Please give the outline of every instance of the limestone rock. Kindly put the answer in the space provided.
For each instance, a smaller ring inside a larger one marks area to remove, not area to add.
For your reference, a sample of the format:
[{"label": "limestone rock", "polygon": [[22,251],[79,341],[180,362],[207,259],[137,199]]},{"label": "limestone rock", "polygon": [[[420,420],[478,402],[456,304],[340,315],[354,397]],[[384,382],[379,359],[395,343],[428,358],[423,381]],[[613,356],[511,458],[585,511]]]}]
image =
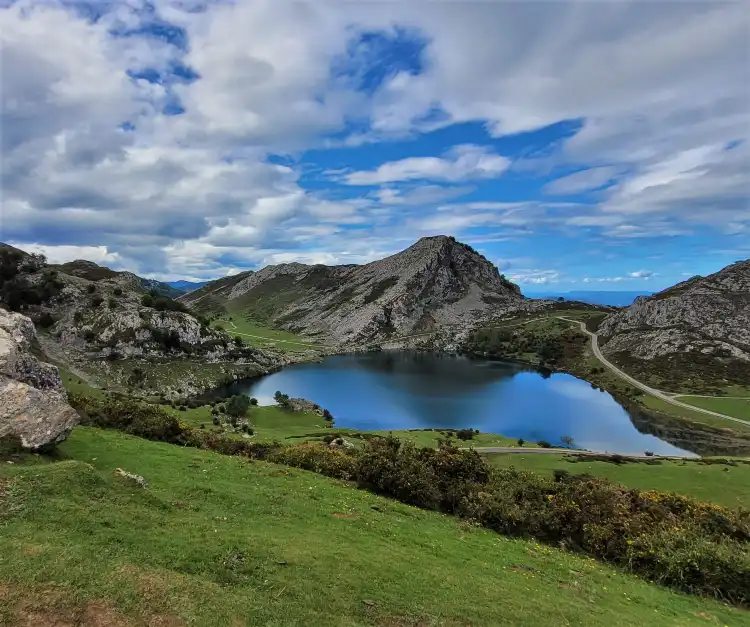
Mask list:
[{"label": "limestone rock", "polygon": [[725,372],[729,381],[733,373],[750,371],[750,260],[744,260],[731,265],[707,277],[695,277],[649,297],[640,297],[629,307],[607,317],[599,327],[600,343],[604,354],[610,357],[648,362],[655,360],[688,360],[696,355],[694,368],[705,367],[707,357],[714,370]]},{"label": "limestone rock", "polygon": [[225,304],[238,301],[257,318],[265,319],[269,325],[315,336],[322,336],[337,344],[367,344],[398,336],[414,334],[445,326],[458,327],[469,326],[511,310],[529,308],[532,302],[522,296],[518,287],[503,276],[493,264],[469,246],[446,236],[424,237],[405,250],[384,259],[363,265],[326,266],[291,263],[266,267],[257,272],[247,272],[221,279],[183,296],[179,300],[197,310],[221,310]]},{"label": "limestone rock", "polygon": [[38,360],[30,352],[35,333],[33,323],[25,316],[0,310],[0,436],[17,436],[25,448],[36,450],[47,447],[64,439],[78,421],[78,415],[69,404],[56,367]]}]

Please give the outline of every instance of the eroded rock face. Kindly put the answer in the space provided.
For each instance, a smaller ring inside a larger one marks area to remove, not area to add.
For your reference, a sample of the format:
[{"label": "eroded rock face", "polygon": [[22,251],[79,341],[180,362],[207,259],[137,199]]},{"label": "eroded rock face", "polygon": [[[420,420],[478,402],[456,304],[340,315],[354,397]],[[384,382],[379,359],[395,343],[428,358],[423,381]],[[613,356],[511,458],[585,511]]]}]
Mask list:
[{"label": "eroded rock face", "polygon": [[38,360],[30,352],[35,333],[33,323],[25,316],[0,309],[0,437],[17,436],[24,447],[33,450],[43,449],[63,440],[78,421],[78,415],[67,402],[67,396],[56,367]]},{"label": "eroded rock face", "polygon": [[731,265],[708,277],[695,277],[652,296],[637,298],[633,305],[606,318],[599,328],[599,343],[605,355],[613,359],[647,363],[659,360],[678,368],[677,359],[691,363],[691,369],[696,371],[717,372],[728,383],[734,381],[743,385],[750,370],[750,259]]},{"label": "eroded rock face", "polygon": [[324,337],[336,344],[361,344],[384,340],[394,335],[414,334],[446,326],[458,328],[474,324],[511,310],[525,310],[533,303],[522,296],[518,287],[502,276],[494,265],[470,247],[446,236],[424,237],[402,252],[365,265],[315,266],[292,263],[269,266],[257,272],[247,272],[213,282],[200,289],[180,297],[181,301],[198,310],[238,300],[256,309],[256,315],[266,316],[271,326]]}]

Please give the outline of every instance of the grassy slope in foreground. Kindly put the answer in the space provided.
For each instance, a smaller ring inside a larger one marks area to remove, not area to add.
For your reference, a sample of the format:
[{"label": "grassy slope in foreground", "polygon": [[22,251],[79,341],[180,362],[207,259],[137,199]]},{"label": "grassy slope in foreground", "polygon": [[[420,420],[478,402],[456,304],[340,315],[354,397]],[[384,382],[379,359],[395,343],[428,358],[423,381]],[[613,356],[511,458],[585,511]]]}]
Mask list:
[{"label": "grassy slope in foreground", "polygon": [[735,466],[720,464],[707,464],[691,461],[663,461],[658,465],[649,465],[645,463],[629,463],[619,464],[591,461],[568,462],[564,456],[554,455],[491,454],[485,457],[491,465],[502,468],[513,467],[517,469],[549,474],[556,469],[562,469],[574,474],[586,473],[603,477],[631,488],[679,493],[704,501],[731,508],[750,507],[750,464],[739,463]]},{"label": "grassy slope in foreground", "polygon": [[[66,617],[71,624],[260,625],[555,625],[647,624],[652,625],[750,625],[748,613],[705,600],[674,593],[585,558],[467,526],[450,517],[416,509],[304,471],[142,440],[111,431],[78,427],[60,449],[71,460],[27,466],[2,464],[0,474],[6,500],[0,511],[11,512],[0,536],[0,624],[17,624],[22,616],[37,624]],[[149,490],[126,486],[112,472],[116,466],[143,475],[149,482]]]}]

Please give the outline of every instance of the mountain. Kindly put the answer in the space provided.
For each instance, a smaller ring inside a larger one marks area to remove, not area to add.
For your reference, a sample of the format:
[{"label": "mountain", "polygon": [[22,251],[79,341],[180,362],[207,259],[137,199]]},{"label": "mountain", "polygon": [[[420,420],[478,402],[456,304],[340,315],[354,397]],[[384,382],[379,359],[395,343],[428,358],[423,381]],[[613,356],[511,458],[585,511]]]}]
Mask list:
[{"label": "mountain", "polygon": [[76,260],[62,264],[48,266],[70,276],[75,276],[92,281],[98,281],[103,279],[124,280],[133,284],[146,291],[153,291],[160,295],[174,298],[184,293],[166,283],[150,279],[146,279],[129,272],[119,272],[86,260]]},{"label": "mountain", "polygon": [[282,361],[276,356],[237,342],[225,332],[208,326],[207,321],[164,293],[175,289],[161,283],[143,278],[128,272],[118,272],[91,262],[79,260],[50,266],[41,255],[32,255],[8,246],[0,245],[0,306],[29,316],[42,331],[38,335],[38,342],[50,359],[65,365],[82,379],[86,379],[88,373],[95,377],[130,377],[134,367],[128,362],[138,362],[137,377],[143,377],[144,373],[159,370],[159,381],[154,377],[154,386],[162,393],[169,393],[171,389],[198,390],[202,387],[193,376],[193,370],[206,380],[210,369],[218,380],[240,370],[248,376],[262,373],[279,366]]},{"label": "mountain", "polygon": [[547,292],[528,294],[526,295],[532,298],[543,298],[556,300],[562,298],[567,301],[575,301],[598,305],[621,307],[626,307],[632,304],[636,298],[643,296],[650,296],[652,292],[625,291],[598,291],[594,290],[586,291],[581,291],[557,292]]},{"label": "mountain", "polygon": [[629,307],[606,318],[599,328],[600,344],[605,355],[628,370],[633,375],[643,374],[666,389],[678,390],[688,384],[692,387],[725,387],[730,384],[750,385],[750,259],[736,263],[706,277],[697,276],[649,297],[640,297]]},{"label": "mountain", "polygon": [[181,293],[187,293],[199,289],[204,286],[211,282],[209,281],[195,282],[183,280],[167,282],[165,284],[173,288]]},{"label": "mountain", "polygon": [[389,337],[413,334],[443,326],[466,326],[510,310],[529,306],[531,301],[522,296],[518,287],[500,274],[497,268],[472,248],[448,236],[424,237],[405,250],[384,259],[363,265],[324,266],[293,263],[270,266],[256,272],[247,272],[220,279],[181,297],[180,301],[197,310],[217,314],[240,314],[258,323],[314,335],[322,335],[336,342],[364,343],[380,341]]}]

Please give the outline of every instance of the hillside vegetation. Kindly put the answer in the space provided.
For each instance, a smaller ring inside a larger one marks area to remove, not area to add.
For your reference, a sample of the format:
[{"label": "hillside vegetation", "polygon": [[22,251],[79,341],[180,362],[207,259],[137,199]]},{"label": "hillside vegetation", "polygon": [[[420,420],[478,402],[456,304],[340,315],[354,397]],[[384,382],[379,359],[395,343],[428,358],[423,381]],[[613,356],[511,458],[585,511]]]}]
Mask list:
[{"label": "hillside vegetation", "polygon": [[[492,625],[537,626],[624,624],[670,625],[750,625],[747,613],[709,600],[685,596],[627,575],[600,563],[528,541],[515,540],[354,488],[349,484],[301,470],[139,439],[112,431],[78,427],[60,449],[57,462],[0,465],[0,599],[0,624],[115,626],[197,625],[362,626]],[[117,468],[145,477],[147,490],[113,471]]]}]

